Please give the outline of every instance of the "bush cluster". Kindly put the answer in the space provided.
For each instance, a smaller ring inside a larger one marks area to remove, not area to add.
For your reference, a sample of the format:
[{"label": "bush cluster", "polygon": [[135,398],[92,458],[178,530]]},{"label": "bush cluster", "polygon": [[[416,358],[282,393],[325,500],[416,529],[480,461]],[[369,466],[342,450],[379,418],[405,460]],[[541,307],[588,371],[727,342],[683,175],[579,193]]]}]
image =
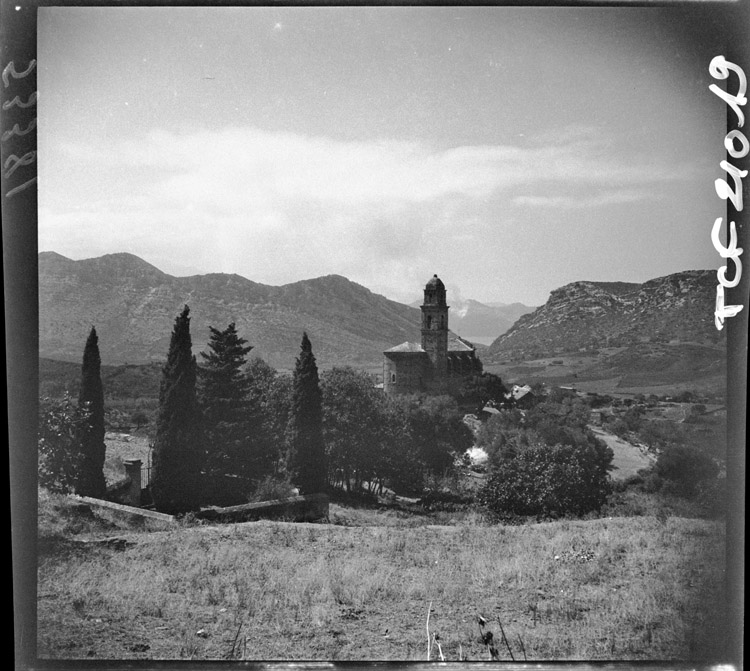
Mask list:
[{"label": "bush cluster", "polygon": [[490,454],[488,481],[479,494],[479,501],[493,517],[507,521],[524,517],[551,518],[573,515],[580,516],[600,509],[612,489],[609,474],[613,456],[612,451],[592,434],[587,425],[590,415],[589,407],[577,397],[554,393],[523,415],[516,411],[502,411],[491,419],[480,432],[479,442]]}]

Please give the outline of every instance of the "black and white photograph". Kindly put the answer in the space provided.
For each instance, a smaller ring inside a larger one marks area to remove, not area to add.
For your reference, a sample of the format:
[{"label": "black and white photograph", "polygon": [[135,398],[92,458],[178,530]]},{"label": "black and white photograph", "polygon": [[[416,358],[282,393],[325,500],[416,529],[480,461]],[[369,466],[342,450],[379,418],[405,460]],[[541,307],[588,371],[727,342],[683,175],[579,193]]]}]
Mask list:
[{"label": "black and white photograph", "polygon": [[3,18],[35,12],[23,56],[3,50],[3,229],[5,283],[16,644],[38,668],[54,663],[253,662],[487,662],[531,667],[541,662],[637,662],[741,665],[744,557],[744,473],[748,282],[743,276],[749,142],[742,130],[747,109],[747,7],[741,2],[508,5],[171,5],[3,4]]}]

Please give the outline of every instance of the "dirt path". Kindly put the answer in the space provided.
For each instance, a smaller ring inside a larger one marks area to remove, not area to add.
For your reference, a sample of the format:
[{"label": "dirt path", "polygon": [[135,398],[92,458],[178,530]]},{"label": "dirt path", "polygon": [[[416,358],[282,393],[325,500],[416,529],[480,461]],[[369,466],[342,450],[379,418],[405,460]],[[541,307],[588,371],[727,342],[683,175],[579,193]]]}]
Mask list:
[{"label": "dirt path", "polygon": [[636,473],[641,469],[653,466],[654,458],[645,452],[645,448],[641,448],[626,441],[596,426],[589,426],[595,435],[606,443],[614,451],[614,469],[611,473],[612,478],[616,480],[623,480]]}]

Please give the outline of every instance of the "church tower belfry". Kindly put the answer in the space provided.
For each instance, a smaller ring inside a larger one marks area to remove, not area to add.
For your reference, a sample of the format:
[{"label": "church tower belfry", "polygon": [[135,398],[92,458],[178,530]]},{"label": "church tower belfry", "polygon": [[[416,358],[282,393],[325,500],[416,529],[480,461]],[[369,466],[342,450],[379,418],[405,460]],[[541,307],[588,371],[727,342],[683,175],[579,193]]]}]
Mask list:
[{"label": "church tower belfry", "polygon": [[444,378],[447,373],[448,330],[448,313],[449,307],[446,303],[446,290],[444,284],[435,274],[427,283],[424,290],[424,302],[422,306],[421,342],[422,348],[428,355],[433,365],[437,379]]},{"label": "church tower belfry", "polygon": [[435,274],[424,287],[424,300],[421,306],[421,343],[407,341],[384,351],[383,370],[383,391],[389,395],[409,394],[450,395],[460,397],[467,383],[482,372],[482,362],[476,355],[476,349],[471,343],[449,332],[448,315],[449,307],[446,302],[446,287]]}]

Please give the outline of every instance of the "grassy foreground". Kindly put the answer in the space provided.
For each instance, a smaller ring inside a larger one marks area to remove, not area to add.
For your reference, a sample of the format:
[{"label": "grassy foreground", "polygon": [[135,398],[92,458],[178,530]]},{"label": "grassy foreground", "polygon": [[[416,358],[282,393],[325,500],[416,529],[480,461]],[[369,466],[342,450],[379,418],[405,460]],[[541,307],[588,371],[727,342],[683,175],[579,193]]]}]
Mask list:
[{"label": "grassy foreground", "polygon": [[[38,579],[38,654],[40,658],[342,660],[425,660],[427,655],[427,612],[432,602],[429,626],[448,661],[489,659],[475,618],[480,614],[488,620],[485,630],[493,631],[500,659],[512,659],[497,624],[500,619],[515,661],[547,659],[721,659],[725,531],[722,524],[697,519],[637,517],[557,522],[515,527],[489,526],[468,522],[454,526],[411,526],[411,520],[382,517],[375,511],[356,520],[364,526],[263,522],[217,526],[186,526],[172,531],[144,533],[109,528],[99,521],[77,522],[69,516],[64,528],[41,519]],[[70,540],[114,535],[127,543],[104,545]],[[345,521],[347,511],[332,506],[332,520]],[[432,660],[439,659],[436,645],[432,646]]]}]

